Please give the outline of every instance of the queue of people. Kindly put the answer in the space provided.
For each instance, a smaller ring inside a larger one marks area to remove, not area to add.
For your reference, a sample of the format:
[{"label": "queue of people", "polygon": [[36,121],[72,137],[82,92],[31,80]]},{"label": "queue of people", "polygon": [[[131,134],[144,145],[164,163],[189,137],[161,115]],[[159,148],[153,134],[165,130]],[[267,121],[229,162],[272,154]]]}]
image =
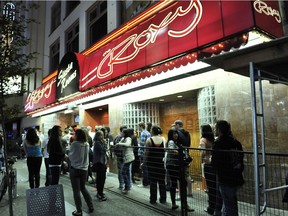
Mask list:
[{"label": "queue of people", "polygon": [[[176,120],[168,132],[168,141],[162,136],[162,128],[153,124],[149,132],[145,123],[139,123],[139,137],[134,129],[121,126],[119,134],[113,139],[109,133],[110,127],[95,127],[94,138],[90,136],[91,128],[84,127],[80,128],[73,127],[73,134],[67,133],[67,128],[63,137],[61,127],[56,125],[49,130],[47,139],[40,139],[36,130],[32,128],[28,130],[23,144],[27,159],[27,164],[29,176],[29,185],[31,189],[40,187],[40,170],[43,155],[46,171],[46,177],[45,186],[58,184],[61,172],[62,163],[66,155],[69,160],[69,171],[76,209],[71,215],[82,215],[81,191],[90,213],[94,210],[91,196],[85,186],[91,172],[96,174],[95,182],[97,191],[96,196],[100,202],[108,200],[103,192],[110,158],[116,157],[117,161],[119,188],[123,194],[128,194],[131,189],[136,177],[142,176],[142,183],[138,187],[150,187],[150,204],[156,204],[158,200],[157,195],[159,187],[159,202],[163,204],[167,203],[167,182],[173,210],[179,208],[176,202],[176,191],[181,186],[186,189],[180,193],[181,198],[192,195],[191,178],[189,174],[189,167],[192,159],[189,160],[190,135],[188,131],[184,130],[182,120]],[[199,146],[204,167],[204,174],[207,186],[208,206],[204,211],[211,215],[234,216],[238,215],[237,200],[237,189],[244,184],[242,172],[244,168],[243,162],[242,145],[232,134],[230,125],[227,121],[221,120],[215,124],[215,136],[212,127],[208,124],[201,125],[201,137]],[[190,213],[194,211],[187,202],[181,205]],[[227,151],[236,149],[241,152],[237,154]],[[185,174],[180,176],[180,171]],[[218,150],[227,150],[224,152]]]}]

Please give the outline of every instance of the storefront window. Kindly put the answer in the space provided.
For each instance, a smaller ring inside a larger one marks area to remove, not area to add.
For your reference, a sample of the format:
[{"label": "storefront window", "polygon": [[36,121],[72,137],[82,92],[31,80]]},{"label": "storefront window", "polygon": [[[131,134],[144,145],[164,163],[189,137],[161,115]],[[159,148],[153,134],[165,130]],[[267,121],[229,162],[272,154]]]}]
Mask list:
[{"label": "storefront window", "polygon": [[215,91],[214,86],[209,86],[201,89],[198,93],[198,108],[199,122],[199,126],[201,126],[203,124],[209,124],[214,125],[216,122],[216,110]]}]

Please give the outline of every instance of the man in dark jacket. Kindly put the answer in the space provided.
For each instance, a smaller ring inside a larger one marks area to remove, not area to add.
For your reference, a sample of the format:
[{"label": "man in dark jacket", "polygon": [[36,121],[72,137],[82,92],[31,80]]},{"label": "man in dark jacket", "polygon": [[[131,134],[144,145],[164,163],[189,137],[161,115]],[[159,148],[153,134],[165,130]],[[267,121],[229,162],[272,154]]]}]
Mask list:
[{"label": "man in dark jacket", "polygon": [[[182,120],[177,120],[174,122],[174,126],[177,131],[178,131],[179,137],[179,142],[183,147],[188,148],[183,152],[184,154],[184,160],[188,160],[188,158],[192,159],[189,155],[189,148],[191,144],[191,140],[190,133],[186,130],[183,128],[183,124]],[[191,179],[189,170],[190,166],[190,162],[192,162],[192,160],[186,164],[185,171],[185,178],[187,182],[187,196],[192,197],[192,179]]]},{"label": "man in dark jacket", "polygon": [[223,209],[222,215],[233,216],[238,216],[237,193],[238,188],[244,184],[244,181],[242,173],[244,169],[243,160],[244,155],[243,150],[241,143],[234,138],[232,134],[230,125],[227,121],[219,120],[216,124],[216,136],[219,137],[215,140],[212,155],[212,159],[211,164],[216,170],[219,188],[222,199],[224,204]]}]

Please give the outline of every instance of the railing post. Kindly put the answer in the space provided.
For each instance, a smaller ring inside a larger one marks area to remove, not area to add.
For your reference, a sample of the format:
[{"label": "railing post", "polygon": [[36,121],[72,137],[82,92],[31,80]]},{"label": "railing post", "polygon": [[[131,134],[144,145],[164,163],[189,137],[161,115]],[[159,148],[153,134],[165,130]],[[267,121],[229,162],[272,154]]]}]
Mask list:
[{"label": "railing post", "polygon": [[178,153],[179,155],[179,163],[180,171],[179,175],[180,179],[180,191],[181,209],[181,215],[183,216],[187,216],[187,185],[185,175],[184,155],[183,152],[184,150],[182,144],[181,146],[180,144]]}]

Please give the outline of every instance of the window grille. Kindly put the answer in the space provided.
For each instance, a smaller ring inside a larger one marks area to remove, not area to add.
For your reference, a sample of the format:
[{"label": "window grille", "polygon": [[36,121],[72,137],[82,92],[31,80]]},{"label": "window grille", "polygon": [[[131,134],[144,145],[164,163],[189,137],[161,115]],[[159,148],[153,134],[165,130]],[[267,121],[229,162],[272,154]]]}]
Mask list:
[{"label": "window grille", "polygon": [[214,125],[216,122],[217,118],[216,114],[216,110],[215,91],[214,86],[209,86],[201,89],[198,93],[198,108],[199,122],[199,126],[203,125],[204,124],[209,124]]},{"label": "window grille", "polygon": [[123,125],[127,125],[130,129],[131,128],[137,129],[140,122],[144,122],[145,123],[150,122],[153,124],[159,125],[159,104],[153,103],[136,103],[134,104],[126,104],[124,105],[123,114]]}]

